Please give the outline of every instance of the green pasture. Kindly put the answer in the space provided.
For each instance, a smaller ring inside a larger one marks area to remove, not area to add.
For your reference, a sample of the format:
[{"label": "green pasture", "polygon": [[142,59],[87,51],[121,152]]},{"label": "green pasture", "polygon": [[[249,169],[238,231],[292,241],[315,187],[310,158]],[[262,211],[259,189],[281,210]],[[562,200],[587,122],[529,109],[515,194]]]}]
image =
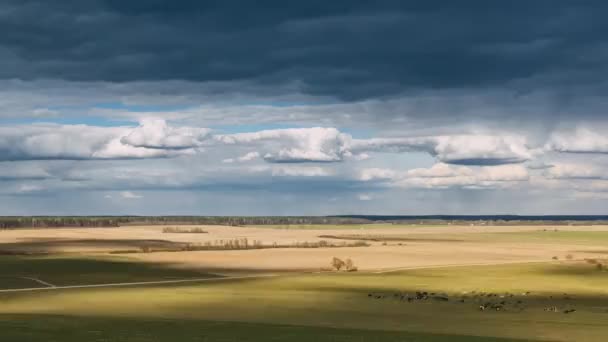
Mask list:
[{"label": "green pasture", "polygon": [[5,289],[31,287],[46,287],[38,283],[25,278],[36,278],[57,286],[114,283],[194,278],[216,277],[218,276],[197,270],[183,269],[161,264],[149,263],[132,263],[128,257],[106,257],[100,258],[81,256],[0,256],[0,290]]},{"label": "green pasture", "polygon": [[[413,270],[383,274],[361,273],[333,273],[290,275],[271,278],[225,280],[196,284],[135,286],[122,288],[71,289],[12,293],[0,293],[0,330],[13,341],[71,341],[64,334],[68,330],[74,341],[311,341],[358,341],[354,337],[362,341],[476,341],[471,336],[487,337],[478,341],[494,341],[496,337],[529,340],[604,341],[608,335],[608,273],[585,263],[547,263],[492,266],[476,266]],[[480,303],[499,299],[473,298],[473,293],[513,294],[509,301],[522,301],[521,305],[511,305],[507,311],[478,310]],[[21,263],[25,269],[42,269],[37,263],[48,263],[45,276],[51,276],[55,270],[66,283],[69,272],[52,258],[25,258],[20,261],[15,257],[13,263]],[[416,291],[446,293],[450,301],[429,300],[408,303],[395,296]],[[92,263],[90,271],[80,274],[85,268],[72,267],[73,275],[80,283],[97,282]],[[166,265],[156,265],[156,272],[161,278],[176,271]],[[127,271],[119,266],[108,266],[101,260],[100,269],[107,273]],[[146,269],[141,264],[112,260],[130,265],[128,270]],[[559,312],[548,312],[543,309],[555,306]],[[575,313],[565,314],[564,309],[576,309]],[[464,303],[458,301],[468,295]]]},{"label": "green pasture", "polygon": [[545,230],[544,228],[535,231],[525,232],[485,233],[475,234],[478,239],[486,241],[494,239],[501,241],[516,241],[548,243],[570,243],[577,244],[600,245],[606,245],[608,248],[608,231],[568,231],[549,228]]},{"label": "green pasture", "polygon": [[381,234],[367,233],[355,234],[351,233],[334,235],[336,239],[365,240],[370,240],[392,242],[424,241],[431,242],[467,242],[490,243],[503,243],[507,242],[526,243],[567,244],[599,246],[606,246],[608,249],[608,231],[563,231],[551,229],[544,230],[515,232],[493,232],[489,231],[469,233],[458,233],[428,234],[424,233],[418,234]]},{"label": "green pasture", "polygon": [[0,329],[3,333],[3,338],[8,341],[81,342],[147,342],[168,341],[191,342],[282,342],[286,341],[301,342],[419,342],[423,341],[434,342],[515,342],[523,340],[456,335],[353,329],[341,329],[317,327],[235,322],[226,322],[173,319],[149,319],[82,317],[51,315],[0,315]]},{"label": "green pasture", "polygon": [[423,228],[434,227],[438,228],[443,227],[449,227],[449,225],[425,224],[410,224],[374,223],[368,224],[301,224],[279,225],[247,225],[247,227],[279,229],[308,230],[348,230],[355,229],[366,230],[381,229],[404,228]]}]

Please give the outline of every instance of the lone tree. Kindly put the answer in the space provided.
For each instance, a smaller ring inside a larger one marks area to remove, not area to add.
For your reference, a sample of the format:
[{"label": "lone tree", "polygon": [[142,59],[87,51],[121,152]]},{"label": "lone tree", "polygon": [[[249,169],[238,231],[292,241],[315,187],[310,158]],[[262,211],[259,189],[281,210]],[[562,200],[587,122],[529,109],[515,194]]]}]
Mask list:
[{"label": "lone tree", "polygon": [[357,271],[357,267],[355,266],[353,260],[349,258],[348,257],[345,261],[345,267],[346,271],[350,272]]},{"label": "lone tree", "polygon": [[338,271],[340,271],[346,264],[344,261],[336,257],[333,257],[331,264],[333,268],[334,268]]}]

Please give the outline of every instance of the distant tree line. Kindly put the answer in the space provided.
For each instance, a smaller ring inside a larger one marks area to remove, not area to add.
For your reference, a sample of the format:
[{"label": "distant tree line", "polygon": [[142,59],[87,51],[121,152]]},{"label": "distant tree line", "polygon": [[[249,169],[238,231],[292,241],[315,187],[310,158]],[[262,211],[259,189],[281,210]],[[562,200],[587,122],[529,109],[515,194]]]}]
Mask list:
[{"label": "distant tree line", "polygon": [[339,217],[298,217],[276,216],[237,217],[221,216],[47,216],[21,217],[12,216],[8,217],[0,217],[0,229],[27,228],[82,227],[117,227],[123,225],[177,225],[181,224],[206,225],[229,225],[233,226],[252,225],[295,225],[318,224],[359,224],[370,223],[371,221],[359,218]]},{"label": "distant tree line", "polygon": [[0,218],[0,229],[29,228],[76,227],[117,227],[127,225],[229,225],[234,226],[257,225],[279,225],[283,226],[317,224],[353,224],[386,223],[410,225],[473,225],[477,226],[496,225],[571,225],[608,224],[608,216],[547,216],[537,217],[515,216],[506,218],[502,216],[354,216],[198,216],[21,216],[6,216]]},{"label": "distant tree line", "polygon": [[114,217],[0,217],[0,229],[21,228],[68,227],[118,227],[124,220],[124,218]]}]

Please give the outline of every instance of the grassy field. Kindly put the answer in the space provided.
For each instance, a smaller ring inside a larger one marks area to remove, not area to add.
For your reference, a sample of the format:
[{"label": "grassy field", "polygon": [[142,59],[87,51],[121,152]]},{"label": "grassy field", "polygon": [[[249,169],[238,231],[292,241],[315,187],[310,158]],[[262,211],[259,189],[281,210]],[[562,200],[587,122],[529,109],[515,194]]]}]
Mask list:
[{"label": "grassy field", "polygon": [[45,286],[33,280],[25,278],[18,276],[12,276],[7,274],[0,276],[0,289],[11,289],[30,288],[45,287]]},{"label": "grassy field", "polygon": [[[86,342],[144,342],[167,341],[194,342],[237,342],[282,341],[307,342],[311,341],[328,342],[417,342],[421,341],[438,342],[450,341],[459,342],[514,342],[522,340],[455,335],[448,335],[353,329],[342,329],[233,322],[224,322],[158,319],[159,320],[146,320],[80,317],[49,315],[0,315],[0,328],[6,341]],[[27,325],[22,322],[32,322]]]},{"label": "grassy field", "polygon": [[[443,234],[377,234],[371,233],[349,234],[341,234],[332,236],[334,239],[340,239],[382,241],[399,241],[403,242],[414,241],[462,242],[499,243],[511,242],[526,243],[540,243],[559,244],[563,243],[574,244],[581,244],[606,245],[608,248],[608,231],[562,231],[553,228],[545,230],[513,232],[487,232],[465,233],[453,233],[447,232]],[[330,236],[320,235],[324,238],[331,238]]]},{"label": "grassy field", "polygon": [[[608,272],[599,271],[586,263],[541,263],[524,265],[474,266],[413,270],[383,274],[361,273],[344,273],[312,274],[182,285],[153,285],[122,288],[73,289],[28,293],[0,293],[0,329],[14,333],[14,341],[65,341],[60,335],[70,326],[80,327],[75,335],[83,340],[116,341],[163,341],[167,335],[182,341],[265,341],[290,336],[290,340],[346,341],[356,336],[362,341],[470,341],[473,335],[479,336],[537,340],[584,341],[604,341],[608,333]],[[26,258],[20,262],[31,270],[45,268],[49,278],[55,271],[61,274],[53,279],[64,279],[69,259],[61,259],[64,265],[51,258],[36,259]],[[510,302],[522,301],[522,305],[509,304],[507,311],[479,310],[479,304],[499,299],[473,298],[472,291],[498,294],[511,293]],[[395,294],[413,293],[417,291],[443,293],[450,297],[449,301],[422,300],[410,302],[400,300]],[[76,273],[80,283],[98,282],[97,275]],[[104,269],[110,274],[124,272],[113,259]],[[157,274],[173,274],[174,270],[159,266]],[[560,312],[546,312],[544,308],[556,306]],[[577,309],[573,314],[563,314],[564,309]],[[142,266],[134,264],[129,268],[135,270]],[[78,267],[71,267],[74,272],[83,271]],[[469,295],[463,304],[458,300]],[[364,329],[365,333],[351,329]]]},{"label": "grassy field", "polygon": [[50,256],[38,257],[32,256],[28,257],[22,256],[0,256],[0,289],[5,289],[35,287],[46,287],[28,278],[39,279],[56,286],[133,282],[175,279],[194,278],[217,277],[216,275],[197,270],[173,268],[158,264],[130,262],[129,258],[107,257],[100,258],[81,256]]},{"label": "grassy field", "polygon": [[363,230],[370,229],[407,228],[411,229],[422,228],[444,228],[448,230],[454,227],[468,227],[487,228],[491,229],[497,227],[536,227],[536,229],[541,229],[545,228],[549,229],[562,229],[572,226],[562,225],[553,225],[555,226],[523,224],[503,225],[480,224],[476,223],[464,224],[462,223],[454,225],[448,222],[440,223],[410,222],[412,223],[375,223],[353,224],[286,224],[264,225],[247,225],[244,227],[281,229],[293,229],[300,230],[304,229],[313,230],[354,230],[359,229]]},{"label": "grassy field", "polygon": [[535,227],[538,229],[548,228],[555,229],[553,228],[561,229],[573,226],[561,225],[543,225],[523,224],[499,225],[472,223],[466,224],[467,223],[452,224],[448,222],[442,223],[414,222],[409,223],[405,222],[398,222],[393,223],[373,223],[351,224],[285,224],[263,225],[247,225],[243,227],[286,229],[291,229],[328,230],[332,230],[371,229],[402,228],[408,228],[412,229],[419,228],[445,228],[449,230],[454,227],[475,227],[479,228],[512,227]]},{"label": "grassy field", "polygon": [[486,241],[490,240],[505,241],[539,242],[550,243],[562,243],[585,244],[606,245],[608,248],[608,232],[604,231],[571,231],[553,230],[549,229],[545,231],[543,230],[527,232],[507,232],[476,234],[478,239]]},{"label": "grassy field", "polygon": [[381,223],[371,223],[369,224],[329,224],[325,225],[317,224],[288,225],[250,225],[246,227],[280,229],[303,230],[358,230],[356,229],[365,230],[396,228],[405,228],[428,227],[450,227],[447,225],[429,225],[403,224]]}]

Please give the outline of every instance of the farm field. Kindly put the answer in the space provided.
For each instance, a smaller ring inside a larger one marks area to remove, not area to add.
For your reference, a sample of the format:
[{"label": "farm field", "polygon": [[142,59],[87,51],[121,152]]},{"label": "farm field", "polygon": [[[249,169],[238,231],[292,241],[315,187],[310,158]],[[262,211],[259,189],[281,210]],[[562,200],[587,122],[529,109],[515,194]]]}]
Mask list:
[{"label": "farm field", "polygon": [[[43,315],[0,315],[0,327],[3,331],[3,337],[11,341],[51,341],[74,342],[89,341],[122,342],[136,341],[140,342],[159,341],[233,341],[246,342],[269,341],[286,341],[307,342],[312,340],[323,342],[349,342],[353,341],[404,342],[426,341],[435,342],[445,341],[468,342],[494,342],[523,341],[523,340],[469,336],[354,329],[347,329],[234,322],[216,322],[218,321],[150,319],[139,320],[124,318],[101,318],[79,317]],[[34,324],[23,325],[22,321],[30,321]]]},{"label": "farm field", "polygon": [[173,268],[151,263],[134,263],[125,258],[109,256],[99,257],[80,256],[76,257],[58,256],[32,257],[16,256],[1,256],[0,265],[3,275],[0,279],[0,289],[31,287],[49,287],[40,281],[56,286],[137,282],[197,278],[217,278],[217,275],[194,269],[185,269]]},{"label": "farm field", "polygon": [[[204,226],[205,233],[163,233],[163,226],[140,227],[20,230],[0,231],[0,329],[9,341],[331,341],[604,341],[608,333],[608,272],[603,268],[608,256],[608,228],[601,226],[577,227],[540,227],[416,227],[317,229],[279,229],[273,228]],[[221,250],[181,250],[182,246],[236,238],[262,241],[264,248],[245,248]],[[337,244],[351,239],[367,241],[368,247],[284,247],[306,242],[331,241]],[[358,268],[358,272],[328,271],[332,257],[351,258]]]}]

